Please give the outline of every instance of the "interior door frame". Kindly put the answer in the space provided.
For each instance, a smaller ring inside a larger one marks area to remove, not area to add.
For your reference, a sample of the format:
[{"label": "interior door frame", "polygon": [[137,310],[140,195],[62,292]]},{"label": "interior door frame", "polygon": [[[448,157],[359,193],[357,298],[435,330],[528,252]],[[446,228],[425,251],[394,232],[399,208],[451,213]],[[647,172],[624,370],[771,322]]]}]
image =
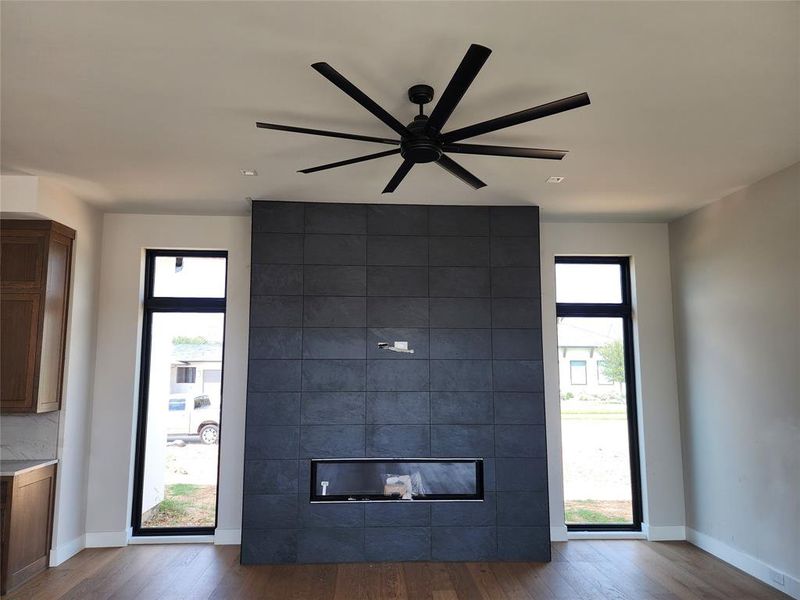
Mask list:
[{"label": "interior door frame", "polygon": [[[219,460],[223,426],[222,419],[225,352],[225,327],[227,292],[227,264],[228,252],[215,250],[147,249],[145,253],[145,266],[142,337],[139,380],[139,401],[136,430],[131,523],[133,537],[147,536],[213,535],[218,522],[219,494]],[[223,317],[222,372],[220,383],[220,405],[219,434],[217,444],[217,474],[214,525],[206,527],[142,527],[142,500],[146,446],[147,414],[148,410],[152,323],[154,314],[171,312],[208,313],[221,313]],[[176,297],[158,297],[154,295],[155,262],[158,257],[224,258],[226,262],[225,296],[221,298]]]},{"label": "interior door frame", "polygon": [[566,524],[568,531],[642,531],[642,492],[638,418],[635,372],[633,321],[634,312],[632,300],[630,260],[629,256],[555,256],[555,264],[605,264],[618,265],[620,269],[621,303],[556,303],[556,317],[598,317],[621,318],[623,323],[623,337],[627,415],[632,501],[632,523],[618,524]]}]

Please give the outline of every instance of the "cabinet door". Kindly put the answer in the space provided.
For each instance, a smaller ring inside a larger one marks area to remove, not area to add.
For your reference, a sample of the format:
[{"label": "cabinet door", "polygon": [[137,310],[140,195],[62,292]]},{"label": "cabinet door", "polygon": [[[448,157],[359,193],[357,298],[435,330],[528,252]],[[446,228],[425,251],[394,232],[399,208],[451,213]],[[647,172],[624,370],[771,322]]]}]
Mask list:
[{"label": "cabinet door", "polygon": [[31,294],[3,293],[0,297],[0,374],[0,407],[3,412],[30,412],[35,404],[36,390],[36,379],[39,333],[39,314],[41,296],[35,293]]},{"label": "cabinet door", "polygon": [[27,231],[11,233],[5,231],[0,239],[0,284],[4,291],[24,291],[39,292],[44,282],[47,233],[43,231]]}]

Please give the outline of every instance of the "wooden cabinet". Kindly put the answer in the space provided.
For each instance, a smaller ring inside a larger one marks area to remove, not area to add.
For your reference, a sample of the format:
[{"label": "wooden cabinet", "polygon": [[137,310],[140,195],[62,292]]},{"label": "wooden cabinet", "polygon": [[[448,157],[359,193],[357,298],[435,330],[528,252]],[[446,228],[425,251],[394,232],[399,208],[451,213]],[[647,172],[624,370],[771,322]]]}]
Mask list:
[{"label": "wooden cabinet", "polygon": [[1,220],[0,225],[0,373],[0,413],[41,413],[60,409],[68,312],[74,230],[53,221],[37,220]]},{"label": "wooden cabinet", "polygon": [[56,464],[47,465],[23,470],[18,474],[0,477],[0,594],[5,594],[48,567],[52,533]]}]

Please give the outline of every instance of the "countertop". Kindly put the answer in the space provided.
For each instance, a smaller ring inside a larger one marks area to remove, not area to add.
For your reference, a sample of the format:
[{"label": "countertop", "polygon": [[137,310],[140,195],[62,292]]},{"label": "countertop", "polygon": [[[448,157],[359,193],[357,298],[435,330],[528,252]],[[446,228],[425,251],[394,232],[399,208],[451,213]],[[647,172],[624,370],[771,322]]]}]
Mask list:
[{"label": "countertop", "polygon": [[17,476],[32,470],[58,463],[57,459],[40,459],[36,460],[0,460],[0,476],[7,477]]}]

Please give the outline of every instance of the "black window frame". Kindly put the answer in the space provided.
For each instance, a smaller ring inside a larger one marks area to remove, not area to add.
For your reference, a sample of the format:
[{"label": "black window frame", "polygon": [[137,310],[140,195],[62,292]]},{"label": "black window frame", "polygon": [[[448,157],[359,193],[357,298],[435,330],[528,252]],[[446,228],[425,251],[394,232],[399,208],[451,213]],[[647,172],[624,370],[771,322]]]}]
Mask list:
[{"label": "black window frame", "polygon": [[621,318],[623,323],[623,337],[627,415],[632,502],[632,523],[618,524],[566,524],[568,531],[642,531],[642,495],[635,371],[635,364],[633,340],[633,309],[631,285],[630,258],[626,256],[556,256],[554,264],[611,264],[620,266],[621,303],[556,303],[556,318],[569,317],[598,317]]},{"label": "black window frame", "polygon": [[[142,336],[139,376],[139,401],[136,431],[131,524],[133,537],[164,536],[213,535],[218,523],[219,495],[219,462],[222,434],[222,418],[225,345],[225,325],[227,300],[228,252],[223,250],[146,249],[145,254],[145,267]],[[205,527],[141,527],[143,489],[149,386],[152,323],[154,313],[219,313],[223,314],[222,373],[220,384],[220,402],[219,435],[217,443],[217,495],[215,505],[214,525]],[[154,295],[155,263],[156,257],[171,257],[224,258],[226,262],[225,279],[225,293],[222,298],[208,297],[167,297]]]}]

